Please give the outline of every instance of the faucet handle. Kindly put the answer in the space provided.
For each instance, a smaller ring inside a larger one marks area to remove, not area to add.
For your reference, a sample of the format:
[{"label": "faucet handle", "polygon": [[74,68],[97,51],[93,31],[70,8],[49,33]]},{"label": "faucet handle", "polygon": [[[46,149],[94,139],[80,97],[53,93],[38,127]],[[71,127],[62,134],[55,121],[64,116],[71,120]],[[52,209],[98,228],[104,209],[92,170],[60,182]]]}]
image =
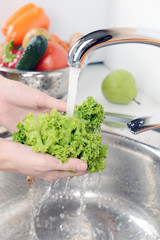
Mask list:
[{"label": "faucet handle", "polygon": [[155,114],[151,116],[142,117],[134,119],[130,121],[126,124],[129,130],[134,134],[136,134],[141,133],[146,131],[151,130],[158,128],[160,128],[160,113],[156,114]]}]

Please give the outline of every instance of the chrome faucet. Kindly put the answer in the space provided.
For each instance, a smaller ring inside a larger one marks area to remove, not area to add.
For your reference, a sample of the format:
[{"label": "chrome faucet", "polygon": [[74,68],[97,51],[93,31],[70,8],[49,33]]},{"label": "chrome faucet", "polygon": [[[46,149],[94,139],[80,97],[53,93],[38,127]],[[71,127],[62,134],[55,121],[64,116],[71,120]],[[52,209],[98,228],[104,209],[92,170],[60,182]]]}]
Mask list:
[{"label": "chrome faucet", "polygon": [[[77,41],[73,46],[69,52],[68,57],[68,62],[69,66],[79,68],[86,65],[88,57],[93,50],[107,46],[126,43],[140,43],[152,45],[160,47],[160,33],[152,30],[143,29],[125,28],[112,28],[108,29],[105,29],[92,32],[84,36]],[[159,115],[140,118],[132,120],[126,124],[131,132],[136,134],[145,131],[156,128],[160,128],[160,113]]]},{"label": "chrome faucet", "polygon": [[150,30],[146,29],[124,28],[111,28],[109,29],[105,29],[92,32],[84,36],[77,41],[73,46],[70,51],[68,55],[68,65],[72,67],[75,67],[80,68],[87,63],[88,56],[89,56],[91,52],[99,48],[100,48],[113,45],[127,43],[139,43],[148,44],[160,47],[160,33]]}]

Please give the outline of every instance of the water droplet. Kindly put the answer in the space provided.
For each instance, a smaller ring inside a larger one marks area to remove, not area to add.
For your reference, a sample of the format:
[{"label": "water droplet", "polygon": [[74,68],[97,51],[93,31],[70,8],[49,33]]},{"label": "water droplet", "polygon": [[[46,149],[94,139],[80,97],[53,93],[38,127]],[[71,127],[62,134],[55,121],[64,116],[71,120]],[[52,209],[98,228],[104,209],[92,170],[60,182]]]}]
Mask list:
[{"label": "water droplet", "polygon": [[129,218],[128,223],[132,223],[132,219],[130,219]]},{"label": "water droplet", "polygon": [[60,231],[63,231],[65,227],[64,226],[62,223],[59,227]]},{"label": "water droplet", "polygon": [[98,202],[98,208],[100,209],[102,205],[101,202]]},{"label": "water droplet", "polygon": [[64,219],[64,215],[65,216],[62,212],[60,215],[61,220],[62,219]]}]

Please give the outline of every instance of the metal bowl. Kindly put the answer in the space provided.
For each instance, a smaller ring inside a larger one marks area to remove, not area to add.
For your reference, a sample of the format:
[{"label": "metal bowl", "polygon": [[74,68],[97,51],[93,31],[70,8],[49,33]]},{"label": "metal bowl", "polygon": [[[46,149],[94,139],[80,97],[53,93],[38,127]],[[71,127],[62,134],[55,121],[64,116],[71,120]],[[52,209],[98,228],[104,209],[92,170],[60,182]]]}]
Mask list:
[{"label": "metal bowl", "polygon": [[69,90],[68,89],[69,67],[53,71],[40,71],[42,72],[36,71],[25,71],[13,69],[2,67],[0,67],[0,74],[3,76],[12,80],[17,80],[24,83],[29,86],[39,90],[53,97],[59,98],[63,98],[67,92]]},{"label": "metal bowl", "polygon": [[[109,145],[109,150],[106,169],[102,172],[101,177],[98,173],[70,179],[64,179],[52,184],[42,181],[37,181],[34,191],[34,200],[32,203],[37,214],[34,220],[35,229],[39,240],[55,240],[59,239],[64,240],[75,240],[79,239],[84,240],[160,240],[160,191],[160,150],[144,144],[122,136],[105,132],[102,134],[103,142]],[[30,222],[32,222],[29,216],[29,205],[27,199],[28,186],[24,176],[0,172],[0,179],[1,184],[0,193],[0,210],[1,214],[0,223],[0,239],[7,240],[27,240]],[[42,205],[39,213],[36,207],[38,202]],[[29,238],[33,240],[38,238]]]}]

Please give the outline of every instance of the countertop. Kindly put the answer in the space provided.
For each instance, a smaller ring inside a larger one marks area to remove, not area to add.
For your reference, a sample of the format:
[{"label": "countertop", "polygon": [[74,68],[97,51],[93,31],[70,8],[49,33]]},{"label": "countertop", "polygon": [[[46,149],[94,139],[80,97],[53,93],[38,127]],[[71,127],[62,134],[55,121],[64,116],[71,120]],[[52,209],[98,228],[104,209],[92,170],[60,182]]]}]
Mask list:
[{"label": "countertop", "polygon": [[[148,95],[142,91],[144,90],[139,89],[136,98],[140,103],[139,105],[133,101],[130,103],[125,105],[119,104],[115,104],[111,103],[105,99],[102,93],[101,88],[102,83],[104,79],[110,72],[110,71],[105,65],[101,64],[92,64],[82,68],[79,79],[76,100],[76,104],[81,104],[89,96],[93,96],[97,101],[103,105],[105,111],[108,112],[118,113],[122,113],[135,116],[135,117],[146,116],[154,114],[160,112],[159,108],[159,104],[157,103],[147,96]],[[123,135],[128,137],[151,145],[160,148],[160,132],[150,131],[145,132],[140,134],[134,135],[127,129],[112,128],[103,124],[102,125],[102,129]]]}]

